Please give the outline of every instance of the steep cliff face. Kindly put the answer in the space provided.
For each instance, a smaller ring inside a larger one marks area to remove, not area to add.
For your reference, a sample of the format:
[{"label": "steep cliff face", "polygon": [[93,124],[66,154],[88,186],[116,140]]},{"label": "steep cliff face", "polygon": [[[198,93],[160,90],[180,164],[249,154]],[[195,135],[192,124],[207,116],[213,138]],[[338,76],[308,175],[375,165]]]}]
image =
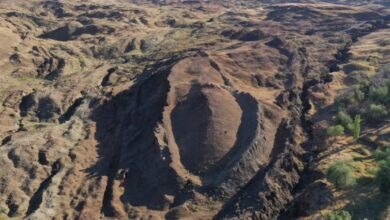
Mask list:
[{"label": "steep cliff face", "polygon": [[0,211],[4,217],[19,219],[95,219],[104,218],[127,219],[277,219],[283,213],[288,217],[306,215],[305,211],[291,215],[285,211],[292,207],[302,207],[297,198],[310,197],[310,192],[303,191],[315,178],[307,171],[321,146],[320,131],[314,125],[312,116],[324,107],[335,92],[328,85],[338,83],[331,72],[340,70],[340,65],[348,60],[348,51],[363,36],[387,27],[387,9],[376,6],[371,9],[362,7],[320,3],[312,4],[241,5],[230,9],[225,5],[204,3],[201,8],[185,4],[157,5],[113,1],[112,4],[70,1],[33,1],[27,4],[0,4],[0,42],[7,45],[9,39],[16,39],[10,46],[2,46],[0,53],[0,89],[0,163],[3,168],[0,174]]}]

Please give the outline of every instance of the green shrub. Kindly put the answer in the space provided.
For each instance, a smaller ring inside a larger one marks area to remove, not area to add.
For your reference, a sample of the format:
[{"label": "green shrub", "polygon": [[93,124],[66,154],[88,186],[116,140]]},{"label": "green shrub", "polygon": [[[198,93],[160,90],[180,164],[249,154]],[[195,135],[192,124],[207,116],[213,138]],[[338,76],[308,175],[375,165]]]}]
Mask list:
[{"label": "green shrub", "polygon": [[388,90],[389,90],[387,86],[381,86],[379,87],[371,87],[369,93],[369,97],[373,102],[380,103],[386,103],[389,99],[389,95],[390,95]]},{"label": "green shrub", "polygon": [[330,166],[327,170],[326,172],[326,176],[329,182],[333,183],[337,188],[338,188],[355,185],[356,181],[353,175],[353,169],[347,162],[343,161],[338,161]]},{"label": "green shrub", "polygon": [[344,94],[344,95],[337,96],[334,101],[334,104],[337,109],[343,109],[348,107],[351,103],[349,97],[346,97],[348,96]]},{"label": "green shrub", "polygon": [[358,84],[360,91],[361,91],[366,94],[370,93],[369,92],[370,87],[371,85],[371,81],[367,79],[363,79],[359,80]]},{"label": "green shrub", "polygon": [[329,212],[324,215],[325,220],[351,220],[352,218],[351,214],[349,212],[342,210],[340,211],[333,211]]},{"label": "green shrub", "polygon": [[349,114],[344,111],[339,111],[335,117],[334,120],[336,124],[340,124],[341,125],[345,128],[350,130],[353,122],[353,120]]},{"label": "green shrub", "polygon": [[337,136],[341,136],[344,135],[344,127],[341,125],[337,125],[333,126],[330,126],[327,130],[327,135],[333,137]]},{"label": "green shrub", "polygon": [[390,159],[390,147],[385,148],[384,150],[378,149],[375,151],[375,159],[378,161],[382,161],[388,159]]},{"label": "green shrub", "polygon": [[340,96],[335,99],[335,103],[336,107],[341,108],[347,108],[352,105],[356,105],[361,103],[364,101],[365,97],[365,95],[363,91],[362,92],[359,86],[354,86],[353,89],[352,89],[346,93]]},{"label": "green shrub", "polygon": [[363,93],[360,89],[360,87],[355,87],[352,92],[352,96],[355,102],[357,102],[359,105],[363,100],[364,102],[365,96],[364,91]]},{"label": "green shrub", "polygon": [[385,193],[389,193],[390,191],[390,158],[387,158],[385,159],[379,163],[379,167],[377,172],[376,175],[376,181],[381,191]]},{"label": "green shrub", "polygon": [[372,123],[378,122],[382,120],[383,120],[383,118],[387,116],[388,112],[385,106],[381,105],[371,104],[368,109],[366,113],[366,116],[369,122],[374,122]]}]

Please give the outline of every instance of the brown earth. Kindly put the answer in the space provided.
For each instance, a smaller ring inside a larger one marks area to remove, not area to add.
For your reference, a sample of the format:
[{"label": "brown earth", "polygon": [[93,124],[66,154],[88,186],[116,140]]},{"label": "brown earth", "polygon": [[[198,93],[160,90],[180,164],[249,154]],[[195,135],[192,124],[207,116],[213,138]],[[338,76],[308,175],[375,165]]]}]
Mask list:
[{"label": "brown earth", "polygon": [[[327,183],[319,183],[317,176],[308,171],[322,144],[323,124],[327,124],[328,108],[336,94],[349,84],[344,72],[349,63],[362,61],[364,53],[373,53],[381,62],[366,68],[374,72],[388,61],[387,37],[388,33],[389,10],[384,1],[376,1],[364,6],[348,1],[331,3],[314,1],[302,1],[298,3],[268,2],[222,3],[218,1],[191,4],[172,1],[160,5],[145,1],[33,1],[0,1],[0,165],[0,214],[6,219],[275,219],[293,219],[308,216],[315,218],[330,200],[317,198],[329,194]],[[292,207],[298,207],[296,213],[287,212]]]}]

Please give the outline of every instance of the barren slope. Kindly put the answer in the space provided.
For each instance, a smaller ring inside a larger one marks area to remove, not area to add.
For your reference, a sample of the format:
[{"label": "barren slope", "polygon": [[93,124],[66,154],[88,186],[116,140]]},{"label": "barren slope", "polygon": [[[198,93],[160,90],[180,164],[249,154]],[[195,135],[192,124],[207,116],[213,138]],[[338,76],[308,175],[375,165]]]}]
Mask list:
[{"label": "barren slope", "polygon": [[319,210],[332,206],[313,205],[309,211],[290,212],[292,207],[300,207],[300,195],[321,177],[312,174],[312,159],[318,156],[321,140],[317,136],[322,130],[312,126],[329,114],[320,112],[331,104],[336,93],[347,86],[342,70],[348,63],[361,61],[365,53],[375,54],[379,63],[369,65],[373,72],[388,62],[388,42],[380,42],[388,32],[389,10],[380,4],[371,4],[370,7],[342,5],[332,3],[298,4],[267,4],[255,3],[224,5],[217,1],[200,5],[175,3],[160,5],[134,1],[90,1],[83,3],[76,1],[51,1],[7,2],[0,2],[0,165],[0,211],[4,217],[14,219],[246,219],[298,218],[304,216],[318,217]]}]

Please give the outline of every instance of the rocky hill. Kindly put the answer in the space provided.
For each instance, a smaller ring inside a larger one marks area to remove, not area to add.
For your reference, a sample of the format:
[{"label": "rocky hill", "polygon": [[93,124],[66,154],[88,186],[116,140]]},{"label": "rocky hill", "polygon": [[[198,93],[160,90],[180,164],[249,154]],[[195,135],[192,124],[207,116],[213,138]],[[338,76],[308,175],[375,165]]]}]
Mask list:
[{"label": "rocky hill", "polygon": [[[0,154],[0,217],[7,219],[303,219],[322,219],[324,210],[356,209],[353,196],[344,196],[344,200],[335,198],[340,194],[325,178],[324,168],[333,161],[352,154],[342,150],[356,149],[357,145],[346,137],[330,142],[325,130],[331,125],[335,98],[354,86],[357,79],[388,78],[390,69],[386,67],[390,60],[390,9],[384,0],[352,5],[347,1],[263,2],[235,1],[231,2],[205,1],[192,3],[169,1],[160,4],[156,1],[0,1]],[[386,140],[389,131],[372,131],[388,126],[388,122],[362,128],[362,134]],[[377,212],[386,217],[386,206]],[[359,216],[372,218],[364,211]]]}]

